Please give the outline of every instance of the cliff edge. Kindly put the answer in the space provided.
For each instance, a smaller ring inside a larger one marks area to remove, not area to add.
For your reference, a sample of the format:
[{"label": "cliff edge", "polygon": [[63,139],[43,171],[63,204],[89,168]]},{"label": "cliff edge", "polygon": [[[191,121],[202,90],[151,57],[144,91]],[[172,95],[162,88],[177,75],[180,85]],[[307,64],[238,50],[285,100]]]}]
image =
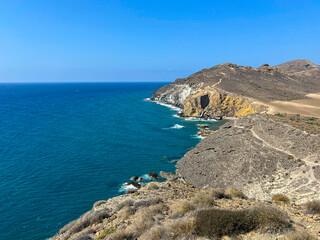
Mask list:
[{"label": "cliff edge", "polygon": [[312,62],[305,60],[294,60],[274,67],[267,64],[264,64],[256,69],[249,66],[241,66],[231,63],[226,63],[215,66],[211,68],[202,70],[185,78],[178,79],[172,83],[162,87],[153,93],[152,98],[153,100],[165,102],[183,108],[181,115],[185,117],[192,117],[213,118],[216,116],[239,117],[254,113],[268,112],[273,107],[270,105],[276,101],[289,101],[307,98],[307,94],[320,92],[320,67]]}]

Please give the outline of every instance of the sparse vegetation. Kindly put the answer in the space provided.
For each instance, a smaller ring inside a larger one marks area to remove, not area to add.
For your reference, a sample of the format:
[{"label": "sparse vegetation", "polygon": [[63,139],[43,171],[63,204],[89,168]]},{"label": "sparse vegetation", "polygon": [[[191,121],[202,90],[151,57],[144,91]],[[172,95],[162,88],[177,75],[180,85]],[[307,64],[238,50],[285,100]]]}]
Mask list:
[{"label": "sparse vegetation", "polygon": [[159,197],[153,197],[155,198],[151,198],[147,200],[142,200],[134,203],[134,208],[136,209],[140,207],[147,207],[158,204],[162,202],[162,199]]},{"label": "sparse vegetation", "polygon": [[320,201],[313,201],[306,203],[306,205],[305,205],[307,213],[312,214],[320,214]]},{"label": "sparse vegetation", "polygon": [[285,114],[279,113],[277,113],[273,115],[280,117],[285,117]]},{"label": "sparse vegetation", "polygon": [[201,192],[197,193],[191,200],[194,206],[195,205],[200,206],[211,207],[215,205],[215,199],[217,199],[216,194],[217,193],[212,191],[208,190],[210,191]]},{"label": "sparse vegetation", "polygon": [[267,228],[273,231],[279,231],[284,229],[289,226],[289,220],[287,216],[282,212],[275,208],[262,206],[256,208],[236,211],[217,209],[211,209],[199,210],[196,214],[195,229],[196,235],[214,238],[219,238],[225,235],[232,236],[237,235],[242,233],[246,233],[256,229],[260,229]]},{"label": "sparse vegetation", "polygon": [[245,194],[236,188],[227,188],[225,191],[225,195],[227,195],[231,197],[233,197],[245,199],[247,198]]},{"label": "sparse vegetation", "polygon": [[157,183],[155,182],[151,182],[146,185],[146,189],[151,190],[155,190],[159,189],[159,187]]},{"label": "sparse vegetation", "polygon": [[289,234],[285,237],[284,236],[284,240],[314,240],[318,239],[305,231],[301,232],[294,231],[296,232],[293,232]]},{"label": "sparse vegetation", "polygon": [[119,205],[118,203],[116,210],[119,211],[123,208],[127,206],[133,206],[135,202],[131,199],[129,199],[122,201]]},{"label": "sparse vegetation", "polygon": [[195,227],[195,219],[191,217],[184,217],[186,218],[179,219],[172,221],[167,227],[166,225],[167,231],[170,233],[167,235],[171,236],[171,239],[176,239],[179,237],[181,238],[187,236],[187,235],[191,235],[194,231]]},{"label": "sparse vegetation", "polygon": [[171,208],[170,207],[172,213],[181,212],[179,213],[185,214],[191,211],[195,210],[195,207],[190,201],[186,200],[181,200],[177,202],[172,205]]},{"label": "sparse vegetation", "polygon": [[290,203],[290,198],[283,194],[275,194],[274,196],[273,194],[272,201],[272,202],[277,203]]},{"label": "sparse vegetation", "polygon": [[118,212],[117,214],[118,216],[122,221],[126,219],[134,213],[134,209],[133,208],[129,206],[126,206],[119,211]]}]

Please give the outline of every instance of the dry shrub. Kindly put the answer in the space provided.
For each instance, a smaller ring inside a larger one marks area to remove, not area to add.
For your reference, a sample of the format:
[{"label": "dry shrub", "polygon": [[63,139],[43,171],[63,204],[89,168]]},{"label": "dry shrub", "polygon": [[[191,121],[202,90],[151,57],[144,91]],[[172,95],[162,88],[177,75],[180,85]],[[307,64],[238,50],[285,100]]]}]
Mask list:
[{"label": "dry shrub", "polygon": [[293,232],[287,235],[284,239],[285,240],[315,240],[318,239],[314,236],[313,236],[307,232],[306,231],[300,232],[294,231],[296,232]]},{"label": "dry shrub", "polygon": [[67,238],[75,234],[80,232],[84,229],[88,227],[93,224],[100,223],[106,218],[110,217],[110,209],[102,209],[98,211],[91,210],[83,215],[78,219],[68,224],[59,231],[59,234],[64,234]]},{"label": "dry shrub", "polygon": [[224,189],[220,188],[213,188],[215,189],[211,189],[209,190],[212,196],[216,199],[220,199],[224,198],[229,199],[230,197],[230,196],[226,194]]},{"label": "dry shrub", "polygon": [[212,238],[219,238],[225,235],[231,236],[235,236],[240,234],[249,232],[256,229],[267,229],[270,231],[280,231],[290,226],[289,220],[285,214],[279,210],[275,208],[271,207],[260,206],[252,209],[240,210],[236,211],[219,209],[210,209],[200,210],[196,212],[195,229],[195,233],[200,236]]},{"label": "dry shrub", "polygon": [[145,232],[140,236],[139,240],[155,240],[168,239],[168,237],[166,235],[165,228],[162,226],[158,225],[156,226],[155,226]]},{"label": "dry shrub", "polygon": [[155,198],[151,198],[147,200],[142,200],[135,203],[134,206],[135,209],[142,207],[147,207],[158,204],[163,202],[162,198],[158,197],[153,197]]},{"label": "dry shrub", "polygon": [[113,233],[106,238],[108,240],[132,240],[136,239],[136,238],[133,232],[128,231],[130,230],[124,229],[120,229],[122,230],[119,230]]},{"label": "dry shrub", "polygon": [[155,190],[159,189],[159,188],[158,184],[154,182],[151,182],[147,184],[146,187],[147,190]]},{"label": "dry shrub", "polygon": [[181,200],[179,201],[178,201],[171,206],[171,208],[170,208],[172,213],[174,213],[179,212],[183,214],[183,215],[191,211],[195,210],[195,206],[189,201],[185,200]]},{"label": "dry shrub", "polygon": [[193,234],[195,227],[195,219],[192,217],[183,217],[185,218],[178,219],[171,222],[167,224],[166,229],[170,238],[171,239],[175,239],[179,237],[182,239],[181,237],[185,237],[189,235],[189,236]]},{"label": "dry shrub", "polygon": [[95,202],[93,206],[93,208],[96,208],[102,205],[107,203],[107,201],[105,200],[100,200],[96,202]]},{"label": "dry shrub", "polygon": [[313,201],[306,203],[305,208],[306,206],[307,213],[314,214],[320,214],[320,201]]},{"label": "dry shrub", "polygon": [[211,207],[215,205],[215,199],[216,199],[214,195],[213,195],[211,191],[207,191],[205,192],[200,192],[195,195],[191,200],[194,205],[199,206]]},{"label": "dry shrub", "polygon": [[80,235],[75,238],[71,239],[74,240],[92,240],[94,239],[90,236],[85,234],[84,235]]},{"label": "dry shrub", "polygon": [[283,194],[275,194],[274,196],[273,194],[272,201],[272,202],[277,203],[290,203],[290,198]]},{"label": "dry shrub", "polygon": [[248,232],[254,229],[251,223],[252,222],[252,218],[251,214],[247,211],[236,211],[216,209],[207,209],[205,210],[199,210],[196,214],[195,229],[195,233],[200,236],[212,238],[220,238],[225,235],[235,235]]},{"label": "dry shrub", "polygon": [[247,198],[245,194],[236,188],[227,188],[224,193],[224,194],[229,196],[232,197],[245,199]]},{"label": "dry shrub", "polygon": [[133,208],[129,206],[126,206],[120,210],[117,214],[118,216],[122,221],[126,219],[134,213],[134,209]]},{"label": "dry shrub", "polygon": [[286,214],[280,210],[274,207],[262,205],[257,207],[253,208],[254,221],[256,225],[256,228],[260,228],[262,230],[266,230],[266,229],[270,232],[279,232],[291,226],[290,221],[290,220]]},{"label": "dry shrub", "polygon": [[128,199],[121,202],[121,203],[117,205],[116,210],[119,211],[123,208],[127,206],[133,206],[135,202],[131,199]]}]

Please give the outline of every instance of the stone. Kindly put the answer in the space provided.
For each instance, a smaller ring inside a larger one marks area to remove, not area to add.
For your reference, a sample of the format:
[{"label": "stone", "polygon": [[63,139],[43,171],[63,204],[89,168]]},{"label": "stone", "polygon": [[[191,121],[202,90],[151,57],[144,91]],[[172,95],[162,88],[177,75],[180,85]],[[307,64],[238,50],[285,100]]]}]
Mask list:
[{"label": "stone", "polygon": [[158,175],[154,172],[151,172],[147,174],[147,176],[155,180],[159,179]]}]

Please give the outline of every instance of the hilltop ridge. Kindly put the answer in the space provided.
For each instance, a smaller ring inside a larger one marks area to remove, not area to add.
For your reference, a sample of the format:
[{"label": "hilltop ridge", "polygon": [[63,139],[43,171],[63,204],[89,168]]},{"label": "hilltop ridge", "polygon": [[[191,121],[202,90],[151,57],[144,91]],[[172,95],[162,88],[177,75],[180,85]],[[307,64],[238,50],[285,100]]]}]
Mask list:
[{"label": "hilltop ridge", "polygon": [[295,60],[275,66],[264,64],[257,68],[246,66],[242,66],[232,63],[223,63],[207,69],[204,69],[185,78],[180,78],[168,85],[162,87],[153,93],[152,99],[165,102],[171,104],[184,108],[181,116],[186,116],[210,118],[220,115],[229,117],[236,116],[244,116],[249,113],[266,112],[271,108],[274,101],[290,101],[294,100],[305,99],[307,94],[320,92],[320,67],[317,65],[307,60]]}]

